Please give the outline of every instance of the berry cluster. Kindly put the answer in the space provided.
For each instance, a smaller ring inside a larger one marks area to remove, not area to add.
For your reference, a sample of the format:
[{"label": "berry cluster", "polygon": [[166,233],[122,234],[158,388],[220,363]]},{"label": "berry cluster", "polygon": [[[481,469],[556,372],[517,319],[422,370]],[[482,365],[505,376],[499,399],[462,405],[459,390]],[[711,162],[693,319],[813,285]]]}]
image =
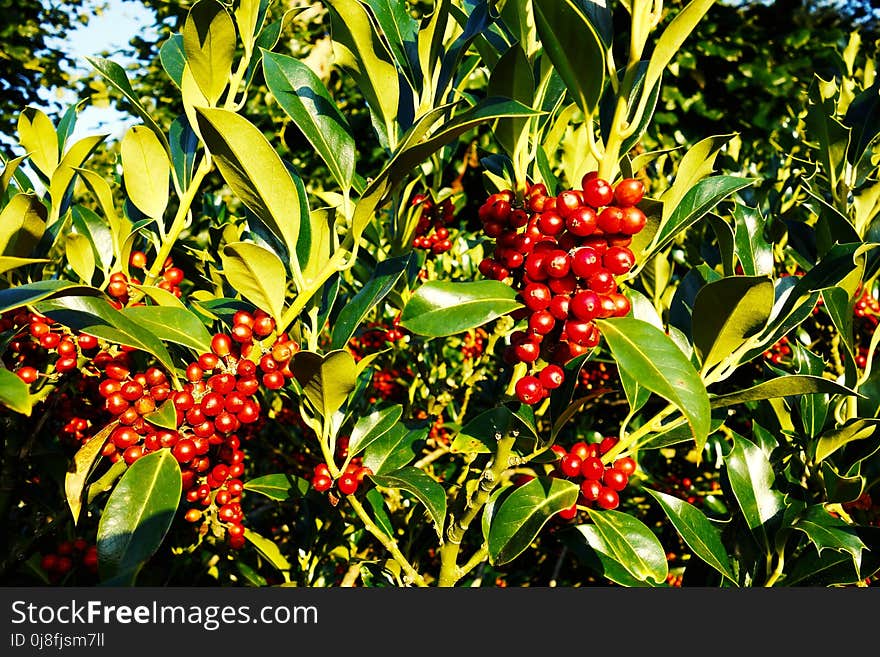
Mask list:
[{"label": "berry cluster", "polygon": [[[118,309],[128,305],[132,285],[140,285],[142,281],[134,276],[130,278],[125,273],[120,271],[110,275],[106,291],[111,298],[111,304]],[[163,264],[161,279],[155,284],[160,288],[172,293],[179,298],[181,294],[180,284],[184,281],[184,273],[182,269],[175,267],[170,256]],[[147,265],[147,256],[141,251],[133,251],[130,256],[129,261],[130,267],[138,269],[145,269]]]},{"label": "berry cluster", "polygon": [[90,574],[96,574],[98,569],[98,562],[97,547],[80,538],[72,541],[64,541],[58,544],[54,551],[43,554],[40,560],[40,568],[45,572],[52,583],[56,583],[78,566],[83,566]]},{"label": "berry cluster", "polygon": [[363,465],[361,457],[354,457],[349,463],[339,477],[334,481],[329,469],[325,463],[318,463],[315,467],[311,479],[311,487],[318,492],[325,492],[329,490],[335,485],[337,490],[344,495],[353,495],[363,483],[365,477],[372,473],[371,469]]},{"label": "berry cluster", "polygon": [[[117,357],[101,365],[105,376],[98,388],[105,401],[105,408],[118,424],[109,437],[103,453],[113,461],[121,459],[130,464],[148,453],[167,448],[181,465],[184,497],[193,506],[184,515],[188,521],[195,522],[202,518],[207,506],[226,529],[230,546],[241,547],[244,543],[241,503],[244,454],[239,434],[261,420],[261,407],[255,396],[261,386],[273,390],[283,387],[292,375],[289,362],[300,346],[283,335],[275,336],[275,321],[259,309],[254,314],[241,310],[234,314],[231,334],[217,333],[212,336],[211,349],[186,366],[183,388],[173,392],[165,373],[154,366],[143,372],[132,373],[126,359]],[[175,412],[175,428],[156,424],[153,415],[165,401],[173,400]]]},{"label": "berry cluster", "polygon": [[416,194],[411,201],[411,207],[421,207],[421,213],[415,231],[415,235],[412,242],[413,248],[427,250],[434,254],[439,254],[451,250],[452,246],[447,226],[454,217],[454,207],[450,199],[446,199],[440,203],[436,203],[424,194]]},{"label": "berry cluster", "polygon": [[552,449],[559,458],[556,464],[555,476],[578,480],[580,484],[579,500],[571,507],[560,512],[560,518],[571,519],[576,515],[578,505],[609,510],[617,508],[620,502],[619,493],[627,486],[630,476],[636,471],[636,461],[630,457],[619,457],[610,464],[605,464],[601,457],[617,444],[619,439],[615,437],[606,437],[597,443],[577,442],[568,450],[559,445],[554,445]]},{"label": "berry cluster", "polygon": [[42,373],[46,373],[51,369],[60,374],[71,372],[78,368],[78,357],[93,355],[99,346],[98,338],[85,334],[76,334],[69,329],[42,315],[22,309],[15,309],[0,315],[0,333],[9,333],[10,337],[4,357],[7,367],[18,375],[21,380],[28,384],[34,383]]},{"label": "berry cluster", "polygon": [[[527,329],[514,332],[506,357],[509,362],[527,363],[533,371],[517,381],[514,388],[521,403],[537,404],[564,381],[563,364],[597,346],[600,336],[594,319],[628,315],[631,303],[618,289],[617,277],[628,273],[636,262],[629,247],[633,236],[644,228],[647,216],[637,206],[644,194],[643,182],[634,178],[623,179],[614,187],[592,171],[583,177],[581,186],[549,197],[543,184],[532,185],[527,189],[523,203],[518,204],[513,191],[507,190],[491,195],[478,212],[485,234],[495,240],[494,253],[479,264],[480,272],[486,277],[512,284],[525,308],[521,318],[527,319]],[[538,371],[534,365],[542,359],[546,365]]]},{"label": "berry cluster", "polygon": [[461,348],[461,353],[464,359],[477,360],[484,352],[488,335],[483,328],[478,328],[465,334]]}]

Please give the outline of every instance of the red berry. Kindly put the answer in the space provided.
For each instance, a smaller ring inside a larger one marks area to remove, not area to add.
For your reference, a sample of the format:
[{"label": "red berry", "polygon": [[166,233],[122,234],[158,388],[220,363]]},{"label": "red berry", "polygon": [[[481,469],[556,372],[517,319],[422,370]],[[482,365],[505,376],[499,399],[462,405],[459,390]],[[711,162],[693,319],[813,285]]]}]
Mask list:
[{"label": "red berry", "polygon": [[603,483],[608,487],[616,491],[624,490],[628,482],[628,477],[626,474],[614,467],[610,467],[604,471],[602,479]]},{"label": "red berry", "polygon": [[628,235],[633,235],[639,233],[646,225],[647,219],[643,211],[635,206],[623,208],[623,216],[621,220],[619,231],[623,234]]},{"label": "red berry", "polygon": [[606,206],[613,200],[614,194],[613,189],[610,184],[606,181],[597,177],[586,179],[591,174],[587,174],[582,181],[584,201],[589,205],[595,208]]},{"label": "red berry", "polygon": [[539,374],[539,380],[542,386],[549,391],[557,388],[563,384],[565,376],[563,368],[558,365],[553,364],[549,364],[542,369]]},{"label": "red berry", "polygon": [[358,482],[356,477],[351,474],[343,474],[336,482],[337,487],[342,494],[349,495],[355,493],[358,487]]},{"label": "red berry", "polygon": [[606,486],[601,488],[600,492],[596,501],[597,505],[601,508],[607,510],[615,509],[619,504],[619,497],[616,491]]},{"label": "red berry", "polygon": [[563,519],[568,520],[573,519],[577,514],[577,505],[576,503],[571,506],[558,512],[559,517]]},{"label": "red berry", "polygon": [[561,460],[559,466],[561,472],[568,477],[574,477],[580,474],[582,462],[578,456],[572,453],[567,453]]},{"label": "red berry", "polygon": [[641,180],[633,178],[625,178],[618,182],[614,189],[614,200],[621,206],[633,206],[639,203],[643,199],[644,191],[644,185]]},{"label": "red berry", "polygon": [[622,275],[630,271],[635,263],[635,258],[632,252],[629,248],[615,246],[610,248],[603,254],[602,261],[603,266],[615,275]]},{"label": "red berry", "polygon": [[33,383],[37,378],[39,373],[37,369],[31,366],[25,366],[18,369],[16,373],[23,382],[27,384]]},{"label": "red berry", "polygon": [[537,377],[528,375],[518,380],[515,386],[516,395],[520,402],[529,405],[535,404],[542,400],[544,396],[544,389]]},{"label": "red berry", "polygon": [[628,476],[631,476],[635,472],[637,465],[635,460],[630,457],[620,457],[614,461],[613,467]]},{"label": "red berry", "polygon": [[581,475],[586,479],[599,481],[604,473],[605,467],[601,460],[597,457],[592,455],[583,459],[581,466]]},{"label": "red berry", "polygon": [[227,335],[218,333],[213,336],[211,342],[211,348],[213,353],[220,357],[225,357],[231,353],[232,345],[232,339]]}]

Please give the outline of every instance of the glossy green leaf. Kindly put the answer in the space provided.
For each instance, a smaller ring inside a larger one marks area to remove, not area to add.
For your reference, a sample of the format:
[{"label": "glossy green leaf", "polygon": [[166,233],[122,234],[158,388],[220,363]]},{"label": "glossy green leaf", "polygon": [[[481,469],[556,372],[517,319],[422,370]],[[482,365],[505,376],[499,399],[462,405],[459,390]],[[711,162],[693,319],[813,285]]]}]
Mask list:
[{"label": "glossy green leaf", "polygon": [[774,302],[774,288],[770,279],[763,276],[731,276],[707,283],[697,292],[692,311],[692,332],[694,348],[702,364],[702,371],[706,372],[723,361],[745,344],[746,340],[764,328],[769,318]]},{"label": "glossy green leaf", "polygon": [[52,261],[47,258],[25,258],[5,256],[0,256],[0,274],[33,264],[40,263],[47,263]]},{"label": "glossy green leaf", "polygon": [[355,424],[349,436],[348,453],[350,457],[354,457],[394,427],[402,416],[403,408],[399,403],[391,406],[373,411],[368,415],[361,416]]},{"label": "glossy green leaf", "polygon": [[792,525],[793,529],[804,532],[810,541],[815,546],[819,553],[827,549],[850,554],[858,571],[862,553],[867,547],[852,527],[842,519],[831,515],[823,505],[811,505]]},{"label": "glossy green leaf", "polygon": [[296,254],[296,242],[299,232],[301,199],[290,173],[277,153],[258,128],[244,118],[233,112],[221,109],[196,108],[198,127],[223,178],[238,197],[287,248],[289,254]]},{"label": "glossy green leaf", "polygon": [[[605,578],[621,586],[628,587],[641,587],[658,586],[652,581],[646,581],[638,579],[631,574],[625,565],[618,561],[618,557],[594,524],[583,524],[576,527],[574,533],[578,538],[576,543],[574,539],[569,539],[566,544],[593,570]],[[567,533],[564,538],[569,538]]]},{"label": "glossy green leaf", "polygon": [[287,283],[284,265],[275,253],[266,248],[253,243],[235,242],[225,246],[221,255],[224,276],[232,287],[246,299],[278,320],[283,312]]},{"label": "glossy green leaf", "polygon": [[111,434],[118,426],[118,421],[113,421],[108,424],[83,444],[74,455],[70,467],[65,475],[64,485],[66,498],[69,507],[75,524],[79,522],[88,481],[98,462],[105,444]]},{"label": "glossy green leaf", "polygon": [[85,58],[110,85],[122,93],[136,115],[142,119],[145,123],[156,135],[165,148],[168,149],[168,145],[164,130],[156,123],[151,114],[142,104],[138,95],[133,89],[124,68],[118,64],[108,59],[92,56],[85,56]]},{"label": "glossy green leaf", "polygon": [[374,307],[384,299],[394,287],[412,260],[412,256],[408,254],[381,261],[377,265],[370,278],[356,294],[343,306],[335,320],[332,331],[331,345],[334,349],[343,348]]},{"label": "glossy green leaf", "polygon": [[[105,263],[105,268],[115,257],[124,263],[128,259],[123,255],[124,243],[132,232],[132,224],[127,218],[118,214],[114,204],[114,193],[106,179],[97,173],[84,168],[77,168],[76,170],[84,184],[95,197],[104,215],[103,219],[99,217],[86,208],[76,205],[71,209],[75,225],[82,220],[88,227],[87,233],[92,236],[93,244],[100,253],[96,254],[99,262]],[[107,240],[109,235],[109,250]]]},{"label": "glossy green leaf", "polygon": [[327,420],[344,404],[349,394],[355,389],[357,377],[357,366],[351,353],[345,350],[336,350],[323,355],[308,351],[302,351],[295,354],[291,362],[291,368],[296,379],[303,388],[303,392],[319,413]]},{"label": "glossy green leaf", "polygon": [[125,189],[129,199],[145,216],[158,220],[163,216],[169,200],[169,186],[171,167],[166,150],[153,131],[143,126],[133,126],[128,129],[123,137],[120,145]]},{"label": "glossy green leaf", "polygon": [[234,22],[223,5],[215,0],[199,0],[190,8],[182,30],[183,44],[187,62],[198,85],[212,106],[216,104],[228,84],[232,69],[237,39]]},{"label": "glossy green leaf", "polygon": [[371,488],[365,495],[365,499],[371,510],[375,522],[387,536],[395,536],[394,528],[388,514],[386,500],[379,490],[375,488]]},{"label": "glossy green leaf", "polygon": [[99,570],[102,581],[137,572],[149,560],[162,544],[176,513],[180,500],[182,485],[180,465],[167,448],[144,456],[133,463],[122,476],[109,497],[100,518],[97,534],[97,543]]},{"label": "glossy green leaf", "polygon": [[508,407],[501,405],[483,411],[464,424],[456,434],[450,446],[450,450],[454,453],[493,453],[497,448],[498,439],[508,434],[515,421],[515,416]]},{"label": "glossy green leaf", "polygon": [[64,241],[65,254],[68,263],[83,283],[90,284],[96,268],[95,257],[91,242],[87,236],[76,233],[69,233]]},{"label": "glossy green leaf", "polygon": [[829,189],[837,189],[839,181],[842,181],[847,165],[846,154],[849,147],[851,130],[829,112],[827,103],[819,101],[812,92],[810,101],[807,105],[803,120],[806,134],[811,141],[819,145],[813,152],[822,167],[823,175],[828,177]]},{"label": "glossy green leaf", "polygon": [[[528,106],[532,104],[535,92],[535,82],[531,64],[521,44],[516,42],[501,57],[492,69],[487,88],[487,95],[510,98]],[[527,126],[529,120],[525,117],[499,119],[493,133],[499,143],[512,158],[517,152],[517,146]]]},{"label": "glossy green leaf", "polygon": [[143,350],[154,355],[167,370],[174,371],[174,365],[168,352],[162,341],[146,328],[133,321],[102,298],[82,296],[64,296],[39,302],[35,307],[37,311],[72,329],[83,332],[120,344]]},{"label": "glossy green leaf", "polygon": [[54,279],[47,279],[0,290],[0,313],[27,305],[35,304],[42,300],[61,294],[69,295],[100,294],[98,290],[94,288],[77,284],[69,281]]},{"label": "glossy green leaf", "polygon": [[394,0],[366,0],[366,4],[370,7],[375,18],[399,67],[407,72],[410,82],[414,84],[420,77],[417,60],[418,56],[415,49],[418,27],[417,21],[407,10],[406,5]]},{"label": "glossy green leaf", "polygon": [[177,414],[176,407],[173,398],[168,398],[159,405],[154,411],[147,413],[142,416],[144,420],[158,427],[174,431],[178,430]]},{"label": "glossy green leaf", "polygon": [[26,416],[30,416],[32,411],[32,402],[29,392],[29,386],[17,375],[4,367],[0,367],[0,404],[8,409]]},{"label": "glossy green leaf", "polygon": [[696,556],[720,573],[736,586],[737,581],[731,566],[727,549],[722,541],[720,532],[698,508],[679,498],[662,492],[644,488],[659,504],[682,539]]},{"label": "glossy green leaf", "polygon": [[91,210],[83,206],[75,205],[72,209],[71,215],[72,223],[77,232],[87,237],[91,246],[97,265],[103,270],[107,270],[111,266],[114,254],[114,245],[113,236],[106,220],[96,214]]},{"label": "glossy green leaf", "polygon": [[60,155],[56,130],[50,118],[40,109],[28,106],[19,115],[17,127],[20,146],[26,151],[31,162],[47,179],[51,177],[59,162]]},{"label": "glossy green leaf", "polygon": [[538,477],[516,489],[504,498],[492,515],[488,534],[488,547],[490,563],[497,566],[510,562],[526,550],[546,523],[557,513],[572,506],[576,502],[579,492],[578,486],[572,482],[561,478],[552,478]]},{"label": "glossy green leaf", "polygon": [[186,55],[184,49],[182,34],[171,34],[168,39],[162,43],[159,49],[159,54],[160,62],[167,75],[178,88],[182,87],[182,83],[184,72],[186,65]]},{"label": "glossy green leaf", "polygon": [[880,425],[880,420],[874,419],[852,418],[841,426],[824,432],[818,439],[815,449],[815,462],[821,462],[850,442],[867,439],[874,435]]},{"label": "glossy green leaf", "polygon": [[418,288],[403,309],[400,326],[418,335],[429,337],[441,337],[453,335],[485,324],[523,306],[516,299],[516,292],[513,288],[498,281],[449,282],[441,281],[428,281]]},{"label": "glossy green leaf", "polygon": [[[393,57],[381,37],[366,8],[356,0],[329,0],[326,4],[330,11],[331,23],[331,34],[336,62],[349,72],[370,108],[375,113],[386,132],[393,131],[399,111],[400,92],[397,69],[393,63]],[[397,135],[388,135],[393,142]]]},{"label": "glossy green leaf", "polygon": [[351,186],[355,171],[355,144],[349,125],[321,80],[305,63],[289,56],[263,51],[263,70],[266,82],[275,99],[327,165],[331,174],[343,190],[348,190]]},{"label": "glossy green leaf", "polygon": [[602,538],[606,547],[619,563],[625,567],[634,578],[643,581],[653,580],[657,584],[664,583],[668,572],[666,552],[656,535],[641,520],[630,514],[614,510],[589,509],[589,514],[596,531]]},{"label": "glossy green leaf", "polygon": [[244,490],[255,492],[277,501],[282,502],[291,499],[304,497],[311,488],[310,482],[304,478],[285,473],[265,475],[248,480],[243,486]]},{"label": "glossy green leaf", "polygon": [[679,51],[682,45],[716,0],[692,0],[677,13],[662,32],[655,45],[650,57],[644,85],[644,89],[652,89],[659,81],[664,71]]},{"label": "glossy green leaf", "polygon": [[691,362],[665,333],[651,324],[632,318],[616,318],[596,321],[620,369],[624,369],[642,385],[675,405],[687,419],[696,445],[697,453],[701,452],[708,436],[711,412],[708,395],[705,387]]},{"label": "glossy green leaf", "polygon": [[532,5],[536,29],[545,53],[564,82],[570,94],[586,117],[592,117],[597,108],[605,82],[606,66],[606,56],[605,49],[587,14],[577,0],[532,0]]},{"label": "glossy green leaf", "polygon": [[26,257],[30,256],[45,232],[48,213],[46,208],[35,194],[17,193],[12,198],[0,212],[0,255],[15,257]]},{"label": "glossy green leaf", "polygon": [[443,541],[443,533],[447,504],[446,493],[443,486],[422,470],[409,466],[388,473],[384,475],[371,475],[370,478],[378,485],[386,488],[399,489],[410,493],[425,506],[434,524],[435,529],[441,542]]},{"label": "glossy green leaf", "polygon": [[734,242],[736,255],[746,276],[763,276],[773,273],[774,265],[772,247],[765,237],[765,227],[766,221],[759,208],[752,208],[738,203],[733,210],[733,216],[735,221]]},{"label": "glossy green leaf", "polygon": [[641,257],[661,251],[672,242],[675,236],[698,221],[724,199],[740,190],[753,184],[757,179],[732,176],[720,175],[702,179],[687,191],[666,220],[661,223],[648,252]]},{"label": "glossy green leaf", "polygon": [[49,195],[52,201],[52,213],[51,217],[56,218],[64,214],[69,206],[74,179],[83,163],[89,158],[94,151],[103,141],[107,135],[91,135],[81,139],[71,146],[53,173],[49,185]]},{"label": "glossy green leaf", "polygon": [[391,473],[408,465],[415,457],[415,448],[416,444],[426,439],[430,428],[429,423],[422,422],[409,426],[405,423],[399,422],[365,447],[363,459],[363,465],[370,468],[375,475],[379,476]]},{"label": "glossy green leaf", "polygon": [[[23,174],[19,168],[22,162],[26,159],[27,155],[22,155],[17,157],[6,160],[0,155],[0,162],[3,166],[0,172],[0,197],[5,194],[11,183],[14,179],[18,185]],[[28,191],[22,186],[18,187],[24,191]]]},{"label": "glossy green leaf", "polygon": [[246,540],[250,542],[268,562],[279,571],[286,573],[291,570],[291,565],[288,560],[283,554],[277,544],[273,541],[246,527],[244,534]]},{"label": "glossy green leaf", "polygon": [[804,395],[822,393],[828,394],[855,395],[854,391],[834,381],[819,376],[803,375],[786,375],[764,381],[746,389],[710,397],[711,408],[720,408],[748,402],[784,397],[793,397]]},{"label": "glossy green leaf", "polygon": [[880,132],[880,80],[875,80],[872,85],[860,91],[850,103],[843,119],[843,125],[851,129],[851,137],[848,147],[848,159],[850,163],[856,164]]},{"label": "glossy green leaf", "polygon": [[154,335],[164,341],[170,342],[188,347],[200,354],[211,351],[211,336],[202,321],[194,314],[185,308],[166,306],[154,306],[134,306],[123,309],[122,313],[137,324],[145,327]]},{"label": "glossy green leaf", "polygon": [[773,488],[775,473],[766,453],[754,444],[742,436],[736,436],[730,451],[724,458],[727,475],[732,490],[748,526],[761,546],[768,552],[772,549],[772,533],[770,525],[784,510],[783,495]]}]

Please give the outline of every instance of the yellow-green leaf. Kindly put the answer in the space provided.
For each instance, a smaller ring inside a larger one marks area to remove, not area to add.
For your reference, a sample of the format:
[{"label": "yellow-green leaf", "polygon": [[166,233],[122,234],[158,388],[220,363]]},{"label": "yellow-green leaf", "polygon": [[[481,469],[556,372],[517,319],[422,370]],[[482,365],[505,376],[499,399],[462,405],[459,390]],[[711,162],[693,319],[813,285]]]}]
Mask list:
[{"label": "yellow-green leaf", "polygon": [[35,194],[17,193],[0,213],[0,255],[15,257],[25,257],[29,256],[42,237],[46,227],[47,209]]},{"label": "yellow-green leaf", "polygon": [[286,289],[286,277],[284,265],[275,253],[259,245],[245,242],[238,242],[226,245],[221,255],[223,273],[230,285],[246,299],[278,320],[282,315]]},{"label": "yellow-green leaf", "polygon": [[236,35],[234,22],[223,5],[215,0],[200,0],[189,10],[182,32],[184,49],[188,64],[195,80],[211,105],[215,105],[228,84],[233,64],[236,42]]},{"label": "yellow-green leaf", "polygon": [[125,190],[132,203],[146,216],[155,219],[161,218],[165,211],[169,198],[170,164],[167,153],[153,131],[143,126],[132,126],[125,134],[121,143],[121,152]]},{"label": "yellow-green leaf", "polygon": [[54,126],[48,116],[42,110],[32,107],[27,107],[19,114],[18,127],[19,141],[21,145],[28,153],[31,161],[36,168],[49,179],[52,175],[59,162],[59,150],[57,133]]}]

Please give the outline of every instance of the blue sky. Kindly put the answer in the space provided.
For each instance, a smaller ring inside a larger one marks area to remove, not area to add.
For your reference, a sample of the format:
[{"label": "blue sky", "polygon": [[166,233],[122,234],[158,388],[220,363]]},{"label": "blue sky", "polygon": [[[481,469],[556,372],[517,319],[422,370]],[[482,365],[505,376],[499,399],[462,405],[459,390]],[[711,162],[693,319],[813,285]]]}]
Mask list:
[{"label": "blue sky", "polygon": [[[85,72],[91,68],[84,58],[88,56],[107,56],[124,67],[130,60],[121,55],[120,51],[126,48],[129,40],[137,33],[145,31],[153,24],[153,14],[138,1],[124,0],[108,0],[108,8],[100,15],[94,16],[87,26],[80,27],[69,34],[61,46],[73,58],[79,63],[79,69]],[[128,126],[139,121],[129,115],[117,112],[111,107],[104,108],[86,105],[79,115],[74,139],[98,132],[110,132],[113,139],[119,137]],[[77,101],[77,97],[71,94],[63,97],[63,102],[72,104]]]}]

